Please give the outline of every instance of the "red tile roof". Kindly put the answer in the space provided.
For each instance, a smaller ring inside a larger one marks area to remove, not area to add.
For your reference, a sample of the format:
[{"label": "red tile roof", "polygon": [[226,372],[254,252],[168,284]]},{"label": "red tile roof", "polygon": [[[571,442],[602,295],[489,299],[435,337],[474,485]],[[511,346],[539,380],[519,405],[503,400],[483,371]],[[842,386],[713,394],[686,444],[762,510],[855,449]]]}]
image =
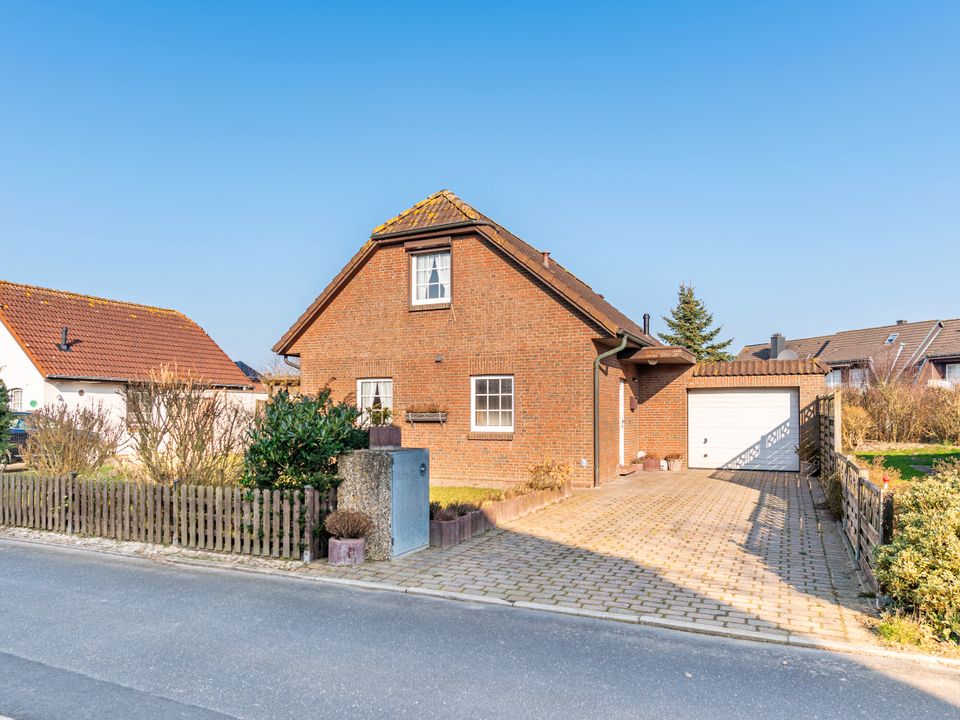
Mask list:
[{"label": "red tile roof", "polygon": [[[253,384],[198,325],[178,311],[81,295],[62,291],[0,281],[0,319],[46,378],[81,378],[123,380],[143,379],[162,365],[173,367],[216,385],[234,387],[247,387]],[[68,328],[69,353],[58,349],[63,326]]]},{"label": "red tile roof", "polygon": [[701,377],[765,376],[778,375],[823,375],[829,372],[830,368],[818,360],[737,360],[728,362],[699,363],[694,371],[694,376]]},{"label": "red tile roof", "polygon": [[276,353],[284,354],[295,340],[379,243],[422,232],[470,226],[513,258],[613,335],[623,331],[655,346],[663,345],[658,340],[643,333],[642,327],[610,304],[603,297],[561,265],[470,206],[448,190],[441,190],[374,229],[370,239],[341,271],[307,310],[273,348]]}]

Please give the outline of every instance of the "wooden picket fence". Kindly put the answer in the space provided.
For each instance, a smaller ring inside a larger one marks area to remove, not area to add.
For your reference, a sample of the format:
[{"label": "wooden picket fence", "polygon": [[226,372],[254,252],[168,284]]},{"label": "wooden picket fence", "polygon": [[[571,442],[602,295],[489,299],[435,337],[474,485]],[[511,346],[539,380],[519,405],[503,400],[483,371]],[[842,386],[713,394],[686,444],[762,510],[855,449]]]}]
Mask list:
[{"label": "wooden picket fence", "polygon": [[336,507],[336,490],[321,492],[309,487],[302,490],[249,490],[245,488],[145,483],[113,479],[85,480],[72,476],[46,477],[22,473],[0,475],[0,524],[14,526],[231,553],[282,558],[314,559],[326,553],[319,531],[324,516]]}]

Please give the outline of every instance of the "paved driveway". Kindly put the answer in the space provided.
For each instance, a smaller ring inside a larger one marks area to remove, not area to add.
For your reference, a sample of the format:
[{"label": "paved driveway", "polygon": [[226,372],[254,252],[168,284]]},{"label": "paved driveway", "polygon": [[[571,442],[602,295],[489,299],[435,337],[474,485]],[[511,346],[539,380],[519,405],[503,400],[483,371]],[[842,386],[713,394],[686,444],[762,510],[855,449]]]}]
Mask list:
[{"label": "paved driveway", "polygon": [[809,636],[827,640],[861,642],[871,638],[861,623],[871,604],[859,596],[861,589],[836,525],[815,504],[823,501],[819,488],[790,473],[689,471],[682,473],[641,474],[616,481],[601,488],[580,492],[573,498],[445,551],[431,549],[391,563],[371,563],[360,568],[340,569],[316,563],[308,572],[464,593],[607,612],[636,614],[760,633]]}]

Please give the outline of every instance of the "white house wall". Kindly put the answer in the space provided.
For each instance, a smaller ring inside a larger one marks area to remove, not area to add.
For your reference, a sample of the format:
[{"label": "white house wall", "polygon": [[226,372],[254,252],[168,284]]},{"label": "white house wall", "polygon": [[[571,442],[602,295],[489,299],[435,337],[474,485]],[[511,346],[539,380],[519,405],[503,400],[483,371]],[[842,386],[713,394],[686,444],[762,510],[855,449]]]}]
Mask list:
[{"label": "white house wall", "polygon": [[4,325],[0,322],[0,377],[9,389],[18,388],[22,390],[22,410],[28,411],[44,405],[45,384],[44,379],[33,363]]}]

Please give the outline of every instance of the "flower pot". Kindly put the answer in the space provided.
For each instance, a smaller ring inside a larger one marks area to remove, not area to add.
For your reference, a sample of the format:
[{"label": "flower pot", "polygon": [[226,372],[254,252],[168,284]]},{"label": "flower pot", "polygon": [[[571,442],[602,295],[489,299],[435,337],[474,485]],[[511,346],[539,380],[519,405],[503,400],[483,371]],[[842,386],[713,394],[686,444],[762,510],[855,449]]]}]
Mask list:
[{"label": "flower pot", "polygon": [[369,428],[369,449],[396,449],[401,447],[401,429],[399,426],[387,425],[382,426],[373,426]]},{"label": "flower pot", "polygon": [[660,471],[660,459],[653,457],[645,457],[642,462],[642,470],[646,472],[655,471]]},{"label": "flower pot", "polygon": [[364,553],[365,543],[364,539],[344,539],[332,538],[329,541],[328,554],[328,560],[330,564],[339,566],[344,565],[360,564],[364,562]]},{"label": "flower pot", "polygon": [[682,460],[678,458],[675,459],[671,458],[666,460],[667,464],[668,471],[673,472],[680,472],[682,468]]}]

